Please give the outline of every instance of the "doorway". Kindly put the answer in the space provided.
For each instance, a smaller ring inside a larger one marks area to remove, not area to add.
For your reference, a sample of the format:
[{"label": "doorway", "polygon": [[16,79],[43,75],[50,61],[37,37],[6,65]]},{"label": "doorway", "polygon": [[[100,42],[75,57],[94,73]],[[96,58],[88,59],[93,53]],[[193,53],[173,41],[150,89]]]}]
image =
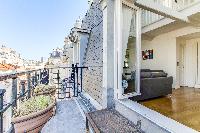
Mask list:
[{"label": "doorway", "polygon": [[186,40],[185,43],[179,45],[179,61],[177,65],[179,68],[179,85],[182,86],[192,87],[196,88],[200,88],[200,61],[199,57],[200,51],[200,39],[189,39],[191,40]]}]

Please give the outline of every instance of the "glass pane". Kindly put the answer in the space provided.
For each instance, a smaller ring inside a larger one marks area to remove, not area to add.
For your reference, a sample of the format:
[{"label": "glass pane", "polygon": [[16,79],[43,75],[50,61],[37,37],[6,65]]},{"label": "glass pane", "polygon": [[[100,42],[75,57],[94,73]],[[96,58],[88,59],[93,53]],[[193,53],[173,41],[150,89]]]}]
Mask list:
[{"label": "glass pane", "polygon": [[124,61],[123,72],[122,77],[124,85],[124,94],[132,93],[135,92],[135,39],[134,37],[130,37],[128,42],[125,56]]}]

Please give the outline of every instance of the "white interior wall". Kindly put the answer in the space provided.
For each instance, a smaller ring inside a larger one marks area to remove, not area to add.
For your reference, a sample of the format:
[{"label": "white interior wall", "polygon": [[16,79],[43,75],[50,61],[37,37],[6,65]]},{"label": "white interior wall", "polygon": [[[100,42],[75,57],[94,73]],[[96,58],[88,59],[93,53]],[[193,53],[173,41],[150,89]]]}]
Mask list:
[{"label": "white interior wall", "polygon": [[179,74],[177,70],[177,66],[176,64],[178,60],[177,49],[178,51],[177,45],[177,41],[176,43],[177,37],[183,36],[197,32],[200,32],[200,29],[198,29],[194,27],[189,26],[187,27],[173,31],[168,33],[162,34],[154,38],[150,41],[144,40],[142,42],[142,50],[149,50],[153,49],[154,58],[151,60],[142,60],[142,68],[145,69],[156,69],[163,70],[168,73],[169,76],[173,76],[173,88],[178,88],[179,86],[179,78],[177,75]]},{"label": "white interior wall", "polygon": [[148,69],[159,70],[163,70],[168,73],[169,76],[173,76],[174,83],[173,84],[173,88],[175,88],[176,84],[176,37],[172,37],[167,35],[169,34],[164,34],[155,38],[151,41],[142,41],[142,50],[149,50],[153,49],[153,59],[147,60],[142,60],[142,69]]},{"label": "white interior wall", "polygon": [[[173,76],[174,81],[173,86],[173,88],[178,88],[180,87],[179,66],[177,66],[177,62],[180,62],[180,55],[179,50],[180,52],[179,45],[183,43],[182,42],[176,41],[176,37],[171,37],[166,34],[157,37],[151,41],[143,41],[142,50],[146,50],[153,49],[154,51],[154,56],[153,60],[143,60],[142,63],[142,68],[145,69],[154,69],[163,70],[167,72],[169,76]],[[188,40],[186,41],[185,52],[185,76],[184,74],[185,80],[185,85],[189,87],[195,87],[195,85],[199,83],[197,83],[197,79],[199,79],[197,76],[197,56],[196,58],[197,53],[197,49],[196,45],[197,41],[196,39],[191,39],[193,40]]]}]

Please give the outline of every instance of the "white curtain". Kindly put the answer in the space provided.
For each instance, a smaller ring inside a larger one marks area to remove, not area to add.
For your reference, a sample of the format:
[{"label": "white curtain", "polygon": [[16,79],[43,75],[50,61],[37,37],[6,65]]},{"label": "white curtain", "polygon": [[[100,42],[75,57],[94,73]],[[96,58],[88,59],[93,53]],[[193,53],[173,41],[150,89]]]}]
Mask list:
[{"label": "white curtain", "polygon": [[133,10],[130,8],[124,5],[122,7],[122,17],[123,15],[122,19],[123,17],[122,26],[122,63],[124,62],[126,53],[127,46],[130,33],[131,25],[131,21],[133,16],[134,10]]}]

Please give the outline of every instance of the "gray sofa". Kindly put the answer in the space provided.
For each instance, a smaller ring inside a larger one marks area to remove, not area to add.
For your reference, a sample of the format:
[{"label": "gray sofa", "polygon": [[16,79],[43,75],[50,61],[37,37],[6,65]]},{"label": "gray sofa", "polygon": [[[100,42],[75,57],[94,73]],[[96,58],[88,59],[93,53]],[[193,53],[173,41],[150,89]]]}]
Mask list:
[{"label": "gray sofa", "polygon": [[144,69],[142,70],[141,71],[141,88],[140,86],[141,91],[141,95],[132,97],[131,100],[138,101],[145,100],[162,96],[165,96],[169,94],[172,94],[172,89],[173,77],[170,76],[170,77],[167,76],[167,72],[166,74],[163,70],[154,70]]}]

